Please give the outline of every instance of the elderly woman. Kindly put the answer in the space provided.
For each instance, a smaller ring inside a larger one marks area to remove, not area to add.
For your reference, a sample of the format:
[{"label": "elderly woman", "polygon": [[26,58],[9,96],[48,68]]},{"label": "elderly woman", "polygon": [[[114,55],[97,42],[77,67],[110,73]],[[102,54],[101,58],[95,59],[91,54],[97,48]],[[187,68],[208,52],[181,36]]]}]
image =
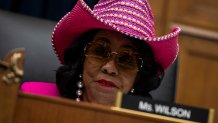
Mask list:
[{"label": "elderly woman", "polygon": [[56,53],[63,66],[59,67],[56,74],[56,80],[57,90],[56,95],[77,100],[107,105],[112,105],[114,104],[116,92],[120,91],[126,94],[138,95],[151,98],[149,92],[159,86],[164,74],[164,71],[173,63],[177,56],[178,52],[178,43],[177,41],[180,28],[177,27],[173,29],[171,33],[158,37],[155,35],[154,20],[149,3],[145,0],[98,0],[94,6],[88,5],[86,1],[82,0],[78,0],[78,1],[74,8],[62,18],[56,26],[53,33],[52,40],[53,46]]}]

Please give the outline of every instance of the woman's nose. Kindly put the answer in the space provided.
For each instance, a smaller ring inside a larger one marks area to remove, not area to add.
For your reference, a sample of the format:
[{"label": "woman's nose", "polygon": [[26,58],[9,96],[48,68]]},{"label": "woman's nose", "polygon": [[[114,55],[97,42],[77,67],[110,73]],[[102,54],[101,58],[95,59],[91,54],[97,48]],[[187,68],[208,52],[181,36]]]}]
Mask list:
[{"label": "woman's nose", "polygon": [[118,70],[116,66],[115,59],[111,59],[105,63],[102,67],[101,69],[103,73],[115,76],[118,75]]}]

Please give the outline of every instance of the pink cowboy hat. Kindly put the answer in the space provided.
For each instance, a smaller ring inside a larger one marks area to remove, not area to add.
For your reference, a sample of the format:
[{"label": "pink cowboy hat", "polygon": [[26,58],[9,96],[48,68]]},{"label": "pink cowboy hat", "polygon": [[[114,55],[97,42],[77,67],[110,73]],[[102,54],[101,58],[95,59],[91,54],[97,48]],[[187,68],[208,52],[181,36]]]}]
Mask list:
[{"label": "pink cowboy hat", "polygon": [[113,30],[117,31],[128,36],[136,38],[145,41],[149,44],[153,51],[155,59],[165,70],[174,62],[177,56],[179,48],[177,40],[178,40],[178,35],[180,31],[179,27],[174,28],[171,33],[158,37],[155,35],[154,20],[149,3],[145,0],[101,0],[95,5],[92,10],[83,0],[79,0],[73,9],[62,18],[55,27],[52,37],[52,43],[55,51],[61,63],[64,63],[64,50],[70,46],[75,40],[79,36],[85,32],[89,30],[97,28]]}]

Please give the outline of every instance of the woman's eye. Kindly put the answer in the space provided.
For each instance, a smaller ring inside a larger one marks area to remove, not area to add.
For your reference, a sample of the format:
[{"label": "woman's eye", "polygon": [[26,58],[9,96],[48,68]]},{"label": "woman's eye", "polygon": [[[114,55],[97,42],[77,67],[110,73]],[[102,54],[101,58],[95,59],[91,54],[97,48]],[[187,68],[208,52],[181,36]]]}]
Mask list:
[{"label": "woman's eye", "polygon": [[133,56],[131,56],[128,54],[123,54],[121,55],[120,55],[118,59],[119,63],[129,65],[134,63],[134,61],[132,57]]},{"label": "woman's eye", "polygon": [[99,48],[95,48],[94,53],[95,55],[103,57],[108,57],[108,50],[106,48],[102,47],[97,47]]}]

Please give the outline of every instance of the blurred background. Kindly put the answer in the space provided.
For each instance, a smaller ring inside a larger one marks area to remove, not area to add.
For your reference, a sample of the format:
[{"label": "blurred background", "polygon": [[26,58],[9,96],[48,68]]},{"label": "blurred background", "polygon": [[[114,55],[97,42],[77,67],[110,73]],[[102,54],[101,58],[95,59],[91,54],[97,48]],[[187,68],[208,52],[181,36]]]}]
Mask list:
[{"label": "blurred background", "polygon": [[[213,0],[148,0],[152,7],[155,18],[156,30],[157,35],[163,35],[169,33],[170,29],[175,26],[179,26],[183,29],[179,39],[180,49],[179,55],[176,61],[167,71],[164,79],[160,87],[152,93],[153,98],[157,100],[173,102],[206,108],[213,108],[218,110],[218,79],[218,23],[218,0]],[[3,58],[4,54],[15,48],[22,47],[26,49],[25,75],[24,76],[23,81],[42,81],[55,82],[55,71],[60,64],[55,55],[51,46],[51,35],[54,27],[58,20],[68,12],[70,11],[77,1],[78,0],[0,0],[0,57]],[[93,4],[96,0],[86,0],[89,4]],[[216,122],[218,122],[218,115],[215,116]]]},{"label": "blurred background", "polygon": [[70,11],[75,4],[76,2],[76,0],[38,0],[0,0],[0,7],[1,9],[13,12],[36,17],[41,18],[52,20],[59,20],[66,12]]}]

